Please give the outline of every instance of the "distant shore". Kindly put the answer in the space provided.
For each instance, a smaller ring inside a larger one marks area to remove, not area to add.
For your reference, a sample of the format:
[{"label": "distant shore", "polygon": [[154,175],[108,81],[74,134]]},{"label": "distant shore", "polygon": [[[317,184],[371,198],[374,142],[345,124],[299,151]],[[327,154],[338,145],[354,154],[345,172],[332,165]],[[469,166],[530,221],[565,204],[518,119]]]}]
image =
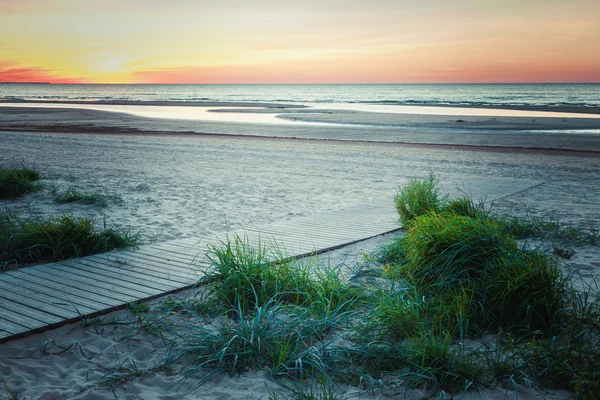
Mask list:
[{"label": "distant shore", "polygon": [[[253,103],[210,103],[200,102],[213,120],[164,118],[154,118],[130,114],[124,111],[107,111],[82,107],[89,102],[75,102],[63,103],[61,108],[52,107],[55,103],[46,103],[48,107],[33,107],[27,101],[15,106],[2,105],[8,103],[0,101],[0,131],[18,131],[70,133],[127,134],[174,134],[235,135],[249,137],[265,137],[332,140],[497,148],[564,150],[593,153],[600,152],[600,118],[515,117],[452,115],[400,114],[320,109],[316,110],[296,105]],[[251,116],[268,112],[267,120],[273,123],[260,123],[228,122],[229,114],[234,114],[242,121],[247,115]],[[132,102],[102,102],[97,105],[128,105]],[[158,107],[165,102],[150,102]],[[70,103],[81,107],[70,108]],[[168,102],[172,105],[182,102]]]},{"label": "distant shore", "polygon": [[[279,102],[275,103],[271,102],[228,102],[206,101],[144,101],[122,100],[92,100],[88,101],[70,100],[35,100],[13,99],[0,99],[0,103],[8,103],[37,104],[42,103],[47,104],[110,105],[129,105],[162,106],[182,106],[193,107],[197,106],[220,107],[254,107],[294,109],[300,109],[307,107],[303,105]],[[596,114],[600,115],[600,107],[580,106],[582,107],[560,105],[552,106],[512,105],[489,105],[443,104],[421,104],[417,103],[408,105],[382,102],[380,103],[365,103],[363,104],[380,105],[415,106],[420,106],[438,108],[442,107],[463,108],[467,109],[474,108],[508,110],[527,111],[554,112],[588,114]]]}]

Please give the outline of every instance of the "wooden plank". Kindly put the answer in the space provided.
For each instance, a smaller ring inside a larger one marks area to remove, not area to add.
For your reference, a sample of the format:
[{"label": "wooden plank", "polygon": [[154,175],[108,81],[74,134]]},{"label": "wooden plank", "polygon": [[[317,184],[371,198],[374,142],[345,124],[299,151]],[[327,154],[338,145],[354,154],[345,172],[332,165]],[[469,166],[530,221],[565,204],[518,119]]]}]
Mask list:
[{"label": "wooden plank", "polygon": [[121,260],[127,262],[128,266],[132,266],[141,271],[149,270],[156,271],[163,271],[169,274],[170,277],[175,277],[182,282],[186,282],[196,277],[194,273],[196,268],[184,267],[174,262],[160,261],[153,257],[140,254],[119,253],[118,256],[112,254],[99,255],[98,259],[104,259],[108,262],[119,262],[116,260]]},{"label": "wooden plank", "polygon": [[[99,268],[99,274],[104,274],[103,269],[110,271],[109,275],[115,276],[119,275],[128,282],[143,284],[149,287],[155,287],[166,282],[171,285],[177,286],[189,282],[191,279],[174,267],[170,268],[164,265],[156,267],[151,260],[143,260],[139,256],[130,258],[124,257],[119,259],[128,263],[124,265],[117,264],[113,258],[104,258],[98,257],[91,260],[77,260],[77,262],[85,265],[93,263],[95,268]],[[141,283],[136,280],[142,279]],[[89,267],[91,271],[93,268]]]},{"label": "wooden plank", "polygon": [[23,333],[29,331],[30,329],[26,327],[12,321],[0,318],[0,329],[4,331],[10,332],[12,336],[13,335]]},{"label": "wooden plank", "polygon": [[244,241],[244,243],[256,248],[260,244],[261,247],[269,249],[274,249],[281,248],[283,244],[293,243],[295,245],[299,245],[307,247],[315,247],[315,241],[309,238],[305,237],[300,238],[296,237],[279,237],[262,232],[254,232],[258,235],[260,235],[260,240],[257,238],[253,240]]},{"label": "wooden plank", "polygon": [[364,229],[348,229],[347,227],[339,226],[332,230],[327,224],[322,226],[318,225],[305,226],[299,225],[272,225],[270,226],[261,227],[255,229],[264,232],[268,232],[272,234],[283,234],[293,236],[300,234],[317,234],[324,235],[325,233],[334,236],[343,237],[349,235],[360,235]]},{"label": "wooden plank", "polygon": [[125,261],[124,267],[127,267],[128,264],[137,267],[144,267],[144,263],[148,261],[153,261],[154,265],[151,269],[156,269],[156,265],[161,265],[164,267],[157,269],[158,271],[171,270],[171,269],[179,273],[179,274],[188,272],[192,266],[188,261],[182,262],[180,260],[172,259],[168,259],[137,250],[135,251],[123,251],[100,254],[95,255],[92,257],[104,258],[114,263],[118,263],[122,260]]},{"label": "wooden plank", "polygon": [[0,282],[0,289],[4,294],[9,293],[23,297],[24,301],[29,301],[29,299],[35,299],[41,303],[46,303],[52,306],[62,308],[69,312],[73,312],[77,315],[98,311],[98,308],[89,307],[83,304],[68,300],[63,297],[59,297],[62,293],[51,290],[44,286],[38,284],[34,284],[14,278],[12,282]]},{"label": "wooden plank", "polygon": [[[85,288],[88,294],[94,294],[94,296],[100,296],[112,299],[121,302],[135,301],[142,297],[138,294],[124,294],[119,292],[110,285],[106,286],[99,280],[95,281],[92,279],[86,279],[74,274],[65,274],[64,272],[53,270],[50,268],[42,270],[38,268],[23,272],[29,276],[33,276],[63,285],[63,291],[69,292],[70,288],[80,289],[81,288]],[[64,290],[67,286],[69,290]]]},{"label": "wooden plank", "polygon": [[99,287],[120,293],[137,296],[151,296],[156,294],[158,288],[148,288],[141,283],[133,284],[126,279],[126,277],[108,273],[96,267],[91,267],[87,265],[89,262],[67,261],[57,265],[48,266],[51,269],[55,269],[64,274],[65,279],[73,279],[86,285]]},{"label": "wooden plank", "polygon": [[174,246],[169,244],[163,243],[156,243],[151,246],[151,248],[156,249],[160,249],[166,251],[170,253],[174,253],[180,255],[181,255],[195,259],[203,257],[206,251],[199,251],[195,249],[188,249],[178,246]]},{"label": "wooden plank", "polygon": [[333,237],[335,236],[327,237],[320,234],[306,233],[308,232],[299,233],[295,235],[288,235],[283,232],[267,232],[263,231],[261,232],[264,236],[268,235],[274,238],[271,242],[275,245],[282,243],[295,243],[317,247],[320,247],[324,241],[331,242],[333,241],[338,242],[343,242],[349,239],[348,237]]},{"label": "wooden plank", "polygon": [[163,249],[155,249],[150,246],[146,247],[143,247],[135,250],[131,250],[132,253],[136,253],[149,255],[157,258],[161,258],[170,261],[175,261],[179,262],[183,264],[192,265],[196,261],[195,257],[186,256],[175,253],[169,252]]},{"label": "wooden plank", "polygon": [[54,315],[60,318],[65,319],[75,318],[80,315],[72,309],[69,309],[49,303],[44,296],[29,296],[21,289],[17,288],[16,293],[0,287],[0,306],[4,300],[30,307],[39,311]]},{"label": "wooden plank", "polygon": [[364,227],[353,229],[346,227],[338,227],[334,230],[330,230],[329,228],[316,226],[308,228],[300,227],[295,227],[295,228],[284,226],[271,226],[261,228],[263,232],[267,232],[272,235],[285,235],[289,236],[308,235],[319,237],[338,238],[344,239],[345,237],[360,238],[365,238],[373,234],[380,234],[383,230],[380,228],[372,228]]},{"label": "wooden plank", "polygon": [[328,228],[334,230],[340,229],[345,230],[359,231],[363,229],[377,229],[390,226],[393,227],[399,227],[396,221],[380,220],[373,218],[349,218],[349,219],[342,221],[335,219],[324,219],[312,221],[295,221],[292,223],[277,223],[265,226],[261,226],[261,228],[278,227],[298,227],[302,229],[319,229]]},{"label": "wooden plank", "polygon": [[177,282],[166,278],[153,276],[148,274],[143,271],[142,272],[131,269],[128,270],[115,267],[108,264],[110,261],[95,259],[91,260],[85,259],[74,260],[66,263],[74,268],[78,268],[80,273],[95,274],[102,280],[116,286],[114,290],[122,290],[118,288],[140,291],[146,293],[155,293],[156,289],[176,288],[181,285]]},{"label": "wooden plank", "polygon": [[[39,277],[34,274],[27,274],[22,272],[19,274],[14,274],[14,277],[20,279],[18,280],[29,282],[33,284],[41,285],[53,290],[58,296],[59,294],[64,300],[76,302],[96,310],[101,310],[109,307],[113,307],[121,303],[119,300],[89,292],[80,289],[76,286],[70,285],[60,282],[49,280],[43,277]],[[19,271],[11,271],[14,273],[21,272]],[[24,270],[28,268],[23,268]]]},{"label": "wooden plank", "polygon": [[351,217],[344,220],[341,220],[333,218],[322,219],[310,221],[303,221],[283,222],[260,226],[259,228],[282,227],[298,227],[304,229],[321,228],[328,227],[332,229],[357,230],[366,229],[375,229],[385,227],[400,227],[400,225],[397,221],[384,219],[384,220],[373,218],[375,217],[359,218]]},{"label": "wooden plank", "polygon": [[40,310],[32,307],[28,305],[17,302],[10,301],[5,299],[0,299],[0,308],[2,308],[43,322],[47,324],[51,324],[56,323],[63,320],[64,318]]},{"label": "wooden plank", "polygon": [[0,318],[13,322],[26,327],[28,330],[35,329],[42,327],[49,324],[53,324],[59,321],[57,320],[53,320],[49,322],[34,318],[26,314],[26,309],[22,308],[18,310],[10,310],[0,306]]},{"label": "wooden plank", "polygon": [[323,229],[319,229],[312,231],[293,232],[289,229],[281,228],[270,228],[265,228],[264,232],[271,235],[302,236],[309,235],[317,239],[321,239],[325,238],[330,239],[338,239],[345,240],[349,239],[356,240],[365,240],[368,238],[381,235],[401,228],[396,228],[385,230],[380,228],[368,229],[364,229],[354,232],[337,230],[335,232]]},{"label": "wooden plank", "polygon": [[186,246],[180,243],[166,242],[156,242],[148,247],[156,248],[165,247],[163,248],[171,249],[171,251],[180,253],[186,255],[196,256],[199,254],[203,254],[206,250],[207,246],[196,246],[192,247],[190,246]]},{"label": "wooden plank", "polygon": [[171,240],[173,241],[161,242],[158,243],[162,244],[166,244],[170,246],[181,247],[187,250],[196,250],[200,252],[202,252],[206,251],[207,247],[204,243],[205,242],[196,242],[195,244],[191,244],[187,242],[184,242],[180,240]]},{"label": "wooden plank", "polygon": [[307,237],[314,241],[318,241],[323,239],[332,240],[332,239],[339,240],[344,240],[349,237],[361,237],[363,234],[337,232],[333,233],[325,232],[324,233],[317,230],[307,230],[301,229],[294,230],[284,227],[270,227],[264,228],[257,229],[263,236],[279,240],[283,237],[292,238],[299,240],[306,240]]}]

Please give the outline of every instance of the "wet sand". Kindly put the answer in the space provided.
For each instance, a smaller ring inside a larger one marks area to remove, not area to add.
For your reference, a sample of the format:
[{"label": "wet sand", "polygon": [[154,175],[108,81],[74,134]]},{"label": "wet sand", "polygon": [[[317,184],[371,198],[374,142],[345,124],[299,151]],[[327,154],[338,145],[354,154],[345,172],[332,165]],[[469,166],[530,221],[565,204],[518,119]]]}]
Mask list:
[{"label": "wet sand", "polygon": [[[82,133],[159,133],[232,135],[311,139],[464,146],[553,149],[571,150],[589,152],[600,152],[600,118],[512,117],[497,117],[452,115],[385,114],[336,110],[280,109],[268,121],[287,120],[286,126],[273,123],[239,123],[219,121],[186,120],[142,117],[124,113],[79,109],[29,108],[25,107],[0,107],[0,131],[69,132]],[[273,113],[269,108],[248,109],[225,108],[222,104],[210,114],[239,114],[254,115],[262,112]]]}]

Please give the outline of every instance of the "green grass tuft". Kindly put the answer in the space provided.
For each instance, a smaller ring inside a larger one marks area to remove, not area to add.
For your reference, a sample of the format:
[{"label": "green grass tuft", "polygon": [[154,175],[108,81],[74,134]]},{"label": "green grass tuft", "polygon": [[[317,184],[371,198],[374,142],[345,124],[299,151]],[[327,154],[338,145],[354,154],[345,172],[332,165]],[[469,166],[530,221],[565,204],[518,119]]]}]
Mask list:
[{"label": "green grass tuft", "polygon": [[58,203],[72,203],[91,204],[95,204],[103,207],[107,206],[109,202],[123,202],[123,198],[119,195],[112,193],[83,192],[70,189],[55,196],[54,200]]},{"label": "green grass tuft", "polygon": [[402,242],[406,259],[406,273],[410,274],[422,287],[429,284],[453,286],[467,280],[479,277],[484,273],[487,267],[499,257],[517,251],[517,244],[511,237],[501,231],[495,222],[448,214],[435,214],[431,213],[418,217],[408,230]]},{"label": "green grass tuft", "polygon": [[267,370],[272,377],[302,379],[317,376],[327,376],[329,369],[326,350],[336,338],[331,333],[332,320],[346,320],[348,315],[345,311],[321,318],[314,318],[305,308],[286,308],[275,301],[268,301],[265,305],[257,307],[249,314],[240,309],[234,310],[235,317],[230,319],[231,313],[224,315],[221,323],[216,326],[189,326],[179,325],[173,335],[173,356],[169,362],[178,362],[186,375],[192,375],[202,371],[205,375],[201,382],[208,380],[217,375],[224,373],[234,376],[252,369],[261,368]]},{"label": "green grass tuft", "polygon": [[109,251],[116,248],[136,247],[139,241],[139,235],[125,231],[117,226],[104,227],[101,231],[97,229],[95,219],[87,217],[76,217],[68,214],[64,214],[46,219],[40,218],[25,218],[13,212],[5,211],[0,214],[0,261],[6,266],[20,267],[24,264],[55,261]]},{"label": "green grass tuft", "polygon": [[437,212],[441,210],[444,204],[445,198],[441,197],[435,176],[432,173],[427,180],[420,180],[414,179],[410,180],[408,184],[399,190],[394,199],[396,208],[401,222],[404,227],[409,227],[412,222],[416,217],[431,212]]},{"label": "green grass tuft", "polygon": [[28,193],[38,191],[42,189],[43,185],[37,181],[41,179],[41,175],[36,170],[21,168],[23,169],[0,169],[0,199],[8,199],[22,196]]},{"label": "green grass tuft", "polygon": [[212,266],[206,273],[206,277],[202,282],[211,282],[213,294],[227,307],[233,309],[240,308],[245,312],[262,306],[274,298],[283,303],[298,305],[309,305],[316,312],[326,313],[341,307],[351,306],[360,296],[359,291],[343,283],[339,268],[330,268],[317,266],[310,263],[303,263],[284,257],[277,249],[269,252],[261,243],[256,247],[250,246],[249,242],[236,235],[233,240],[210,248],[207,256]]},{"label": "green grass tuft", "polygon": [[472,199],[465,195],[461,196],[461,197],[447,201],[442,207],[441,211],[448,214],[462,216],[482,220],[491,218],[491,210],[487,208],[484,202],[482,201],[475,203]]}]

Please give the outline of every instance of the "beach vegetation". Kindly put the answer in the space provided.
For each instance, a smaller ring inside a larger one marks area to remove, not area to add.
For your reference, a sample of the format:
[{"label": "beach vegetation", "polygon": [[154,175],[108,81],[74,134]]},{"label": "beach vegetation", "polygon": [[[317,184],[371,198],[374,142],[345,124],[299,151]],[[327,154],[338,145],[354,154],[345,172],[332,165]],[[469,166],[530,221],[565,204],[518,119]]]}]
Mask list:
[{"label": "beach vegetation", "polygon": [[70,189],[56,194],[54,198],[55,202],[63,204],[66,203],[70,203],[91,204],[106,207],[110,202],[119,203],[123,202],[123,197],[115,193],[109,193],[87,192],[79,191],[72,189]]},{"label": "beach vegetation", "polygon": [[269,249],[264,245],[251,246],[247,239],[236,235],[231,241],[210,247],[207,256],[211,266],[205,273],[205,277],[200,283],[210,283],[212,293],[229,309],[240,309],[245,313],[270,301],[276,300],[282,303],[303,306],[309,306],[315,311],[327,312],[342,307],[349,307],[360,298],[360,292],[343,283],[340,269],[336,267],[323,267],[310,262],[301,263],[294,259],[286,258],[278,248]]},{"label": "beach vegetation", "polygon": [[496,217],[481,203],[474,203],[467,197],[451,200],[438,197],[437,207],[418,205],[410,208],[427,210],[411,217],[403,235],[367,258],[369,265],[346,277],[339,267],[323,266],[315,256],[306,261],[289,258],[272,243],[252,244],[247,238],[237,236],[210,247],[201,279],[193,295],[184,300],[167,299],[159,308],[159,317],[145,316],[137,328],[160,338],[169,350],[162,365],[197,380],[199,386],[220,374],[236,375],[251,370],[262,370],[279,383],[281,390],[270,393],[270,399],[342,399],[337,384],[346,384],[385,395],[401,387],[420,390],[427,396],[442,398],[491,386],[569,389],[580,399],[593,399],[600,389],[600,299],[597,286],[584,292],[577,291],[570,277],[561,272],[559,257],[518,243],[515,231],[507,228],[507,219]]},{"label": "beach vegetation", "polygon": [[534,215],[529,209],[525,216],[515,216],[495,215],[492,208],[485,204],[484,200],[475,201],[466,194],[450,200],[448,196],[442,195],[435,175],[430,174],[428,178],[423,180],[415,179],[410,180],[405,186],[399,188],[394,198],[395,205],[400,221],[405,229],[409,228],[412,222],[419,216],[426,214],[449,214],[482,220],[493,220],[504,231],[515,239],[525,239],[533,237],[562,241],[566,243],[599,245],[600,241],[600,227],[592,227],[582,228],[574,227],[556,220],[548,220]]},{"label": "beach vegetation", "polygon": [[131,302],[126,304],[126,308],[132,315],[137,316],[141,314],[148,313],[150,309],[149,308],[148,303],[144,301],[139,301],[135,302]]},{"label": "beach vegetation", "polygon": [[41,190],[43,188],[43,184],[37,181],[42,179],[41,175],[37,170],[26,168],[0,168],[0,199],[7,199],[19,197],[29,193]]},{"label": "beach vegetation", "polygon": [[74,216],[70,214],[64,214],[47,218],[41,217],[27,217],[15,212],[5,210],[0,213],[0,260],[6,268],[16,268],[33,263],[57,261],[75,257],[80,257],[92,254],[106,252],[116,248],[136,247],[140,240],[140,235],[126,230],[116,225],[108,226],[100,226],[94,218]]},{"label": "beach vegetation", "polygon": [[404,227],[408,227],[415,218],[430,212],[438,212],[442,207],[446,198],[442,196],[438,187],[438,181],[434,175],[430,174],[426,180],[412,179],[407,184],[398,191],[394,198],[395,205],[400,218],[400,221]]}]

